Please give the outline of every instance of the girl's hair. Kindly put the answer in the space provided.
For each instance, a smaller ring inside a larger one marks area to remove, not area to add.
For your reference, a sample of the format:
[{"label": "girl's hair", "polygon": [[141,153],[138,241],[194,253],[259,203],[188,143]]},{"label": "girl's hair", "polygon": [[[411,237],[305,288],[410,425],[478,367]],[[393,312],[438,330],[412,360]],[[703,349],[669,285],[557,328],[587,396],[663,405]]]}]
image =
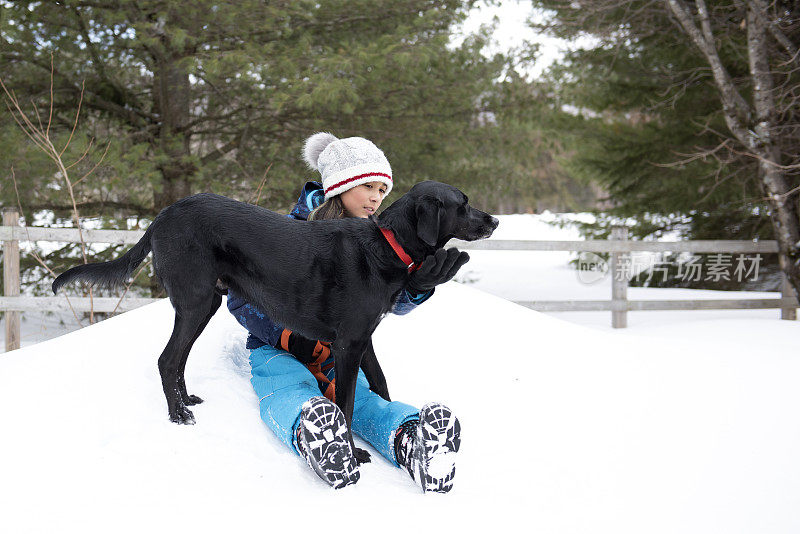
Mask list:
[{"label": "girl's hair", "polygon": [[308,220],[341,219],[347,218],[344,205],[339,195],[336,195],[326,201],[311,212],[308,217]]}]

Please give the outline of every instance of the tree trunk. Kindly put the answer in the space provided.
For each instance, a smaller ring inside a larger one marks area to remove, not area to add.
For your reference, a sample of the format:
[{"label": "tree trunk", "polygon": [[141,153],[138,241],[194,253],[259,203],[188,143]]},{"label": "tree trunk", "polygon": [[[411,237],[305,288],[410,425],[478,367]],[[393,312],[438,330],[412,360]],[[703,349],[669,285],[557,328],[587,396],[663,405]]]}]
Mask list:
[{"label": "tree trunk", "polygon": [[774,137],[776,133],[775,124],[776,111],[774,96],[774,86],[770,69],[767,43],[769,27],[764,13],[759,13],[757,5],[750,2],[747,12],[747,34],[750,69],[753,85],[753,98],[755,107],[756,125],[750,133],[750,149],[759,157],[759,176],[767,192],[772,213],[771,218],[779,248],[779,264],[799,296],[800,294],[800,265],[798,265],[798,241],[800,241],[800,221],[797,208],[797,193],[792,191],[781,165],[779,148]]},{"label": "tree trunk", "polygon": [[707,59],[722,102],[725,121],[734,138],[746,148],[750,155],[758,159],[758,177],[766,193],[771,212],[771,219],[779,248],[779,264],[799,296],[800,294],[800,256],[798,252],[800,237],[800,223],[797,206],[798,193],[791,190],[785,171],[781,166],[779,145],[776,139],[775,121],[777,116],[774,95],[774,85],[769,61],[768,40],[772,23],[761,2],[747,2],[746,11],[748,55],[753,93],[753,109],[749,106],[738,90],[720,58],[707,7],[704,0],[695,0],[699,25],[696,25],[687,4],[676,0],[664,0],[667,6],[675,16],[681,29],[686,33]]},{"label": "tree trunk", "polygon": [[190,178],[197,169],[190,162],[190,137],[183,129],[190,121],[191,93],[189,75],[176,53],[157,59],[154,80],[154,98],[160,119],[159,129],[156,138],[156,147],[166,158],[166,162],[160,165],[162,176],[162,190],[154,192],[154,208],[156,212],[191,194]]},{"label": "tree trunk", "polygon": [[[156,213],[179,200],[191,194],[190,178],[196,171],[196,167],[191,163],[190,138],[189,132],[184,129],[191,119],[191,86],[188,72],[181,59],[186,57],[182,50],[172,50],[167,38],[162,32],[159,36],[163,46],[155,53],[154,84],[153,88],[154,104],[160,120],[154,142],[154,147],[166,160],[159,167],[162,175],[161,190],[154,190],[154,209]],[[151,297],[163,296],[163,289],[155,273],[150,278],[150,289]]]}]

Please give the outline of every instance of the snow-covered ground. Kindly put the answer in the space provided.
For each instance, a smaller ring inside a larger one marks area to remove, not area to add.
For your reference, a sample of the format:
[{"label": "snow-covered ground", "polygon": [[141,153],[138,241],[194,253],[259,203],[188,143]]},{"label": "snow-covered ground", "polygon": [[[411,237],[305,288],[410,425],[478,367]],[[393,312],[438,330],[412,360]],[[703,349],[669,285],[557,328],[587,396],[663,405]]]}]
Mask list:
[{"label": "snow-covered ground", "polygon": [[[417,405],[436,399],[449,404],[462,420],[463,438],[454,490],[448,495],[421,495],[404,472],[389,465],[375,451],[357,486],[331,491],[262,424],[250,382],[244,331],[223,306],[195,345],[186,371],[189,390],[207,401],[195,408],[196,426],[169,424],[155,361],[172,331],[173,311],[166,300],[83,329],[0,356],[0,532],[127,532],[181,530],[198,532],[325,528],[324,521],[346,522],[350,532],[405,532],[422,528],[450,532],[487,528],[529,532],[622,533],[792,533],[800,531],[800,429],[798,422],[800,358],[795,350],[800,324],[778,320],[779,311],[630,312],[627,330],[611,330],[609,312],[538,313],[488,293],[519,300],[607,299],[609,285],[583,285],[566,263],[569,253],[475,252],[459,278],[473,282],[442,285],[431,300],[406,317],[387,316],[374,338],[393,398]],[[495,238],[573,239],[577,234],[547,226],[537,216],[504,216]],[[631,288],[629,298],[665,298],[686,293],[695,298],[721,298],[717,292]]]}]

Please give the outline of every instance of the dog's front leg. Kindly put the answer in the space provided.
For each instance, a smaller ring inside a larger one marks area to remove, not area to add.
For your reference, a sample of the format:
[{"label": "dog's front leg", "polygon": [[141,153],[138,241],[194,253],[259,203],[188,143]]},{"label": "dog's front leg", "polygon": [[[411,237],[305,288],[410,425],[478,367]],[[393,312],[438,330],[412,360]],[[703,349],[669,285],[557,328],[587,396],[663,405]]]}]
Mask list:
[{"label": "dog's front leg", "polygon": [[371,390],[388,402],[391,402],[385,377],[377,358],[371,339],[370,339],[360,365],[367,379]]},{"label": "dog's front leg", "polygon": [[336,381],[335,394],[336,404],[344,413],[347,425],[347,436],[358,464],[370,462],[370,454],[365,450],[356,448],[352,436],[352,427],[354,403],[357,378],[361,360],[366,349],[367,342],[363,340],[341,340],[337,339],[332,346],[335,364],[335,373]]}]

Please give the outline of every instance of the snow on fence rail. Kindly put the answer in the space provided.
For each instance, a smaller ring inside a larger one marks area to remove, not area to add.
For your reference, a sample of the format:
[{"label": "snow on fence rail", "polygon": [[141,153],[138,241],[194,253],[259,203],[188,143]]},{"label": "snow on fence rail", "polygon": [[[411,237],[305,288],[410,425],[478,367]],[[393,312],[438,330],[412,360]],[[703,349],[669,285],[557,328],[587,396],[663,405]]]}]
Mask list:
[{"label": "snow on fence rail", "polygon": [[[73,228],[20,227],[18,212],[11,208],[4,208],[0,239],[3,243],[3,263],[5,296],[0,297],[0,310],[6,313],[6,352],[20,347],[19,312],[32,310],[43,311],[62,311],[66,310],[108,312],[130,310],[162,299],[127,297],[122,300],[117,298],[35,297],[20,296],[19,241],[81,242],[81,235],[85,243],[134,244],[145,234],[140,230],[80,230]],[[705,240],[668,242],[628,241],[626,227],[614,227],[610,240],[563,241],[543,240],[487,240],[472,242],[452,240],[445,246],[473,250],[607,252],[611,254],[611,272],[628,259],[631,252],[756,253],[778,253],[777,241]],[[612,277],[612,300],[513,301],[518,304],[539,311],[611,311],[613,328],[627,327],[627,311],[662,310],[750,309],[781,309],[781,319],[795,320],[798,302],[793,289],[784,276],[780,299],[654,300],[627,300],[627,280]]]}]

